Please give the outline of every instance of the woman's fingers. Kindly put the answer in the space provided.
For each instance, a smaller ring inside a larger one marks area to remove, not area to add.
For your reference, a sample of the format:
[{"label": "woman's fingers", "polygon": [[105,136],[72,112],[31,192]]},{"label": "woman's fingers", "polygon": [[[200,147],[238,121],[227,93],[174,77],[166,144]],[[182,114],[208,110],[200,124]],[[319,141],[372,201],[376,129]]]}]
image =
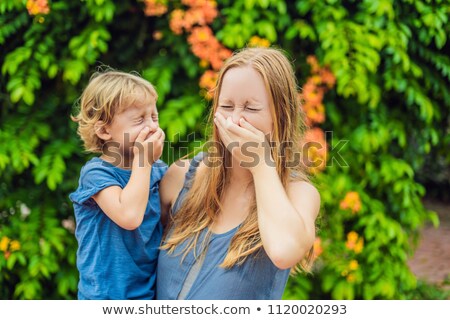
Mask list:
[{"label": "woman's fingers", "polygon": [[244,128],[250,131],[255,134],[260,135],[262,132],[258,129],[256,128],[243,118],[242,117],[239,121],[240,124],[242,128]]},{"label": "woman's fingers", "polygon": [[223,143],[226,145],[231,142],[231,138],[230,138],[228,133],[224,127],[224,126],[221,120],[217,118],[215,118],[214,121],[216,125]]}]

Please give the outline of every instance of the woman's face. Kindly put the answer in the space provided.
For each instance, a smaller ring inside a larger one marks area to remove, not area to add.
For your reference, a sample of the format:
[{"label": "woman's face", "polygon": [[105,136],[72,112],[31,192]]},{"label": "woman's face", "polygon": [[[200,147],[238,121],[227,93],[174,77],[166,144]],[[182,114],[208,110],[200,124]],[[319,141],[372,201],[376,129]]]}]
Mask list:
[{"label": "woman's face", "polygon": [[253,126],[261,131],[265,134],[270,134],[273,129],[273,121],[270,110],[269,103],[269,96],[264,84],[263,79],[259,73],[249,66],[243,67],[233,68],[227,71],[223,77],[219,98],[217,111],[226,118],[230,117],[235,124],[239,125],[239,119],[243,118]]}]

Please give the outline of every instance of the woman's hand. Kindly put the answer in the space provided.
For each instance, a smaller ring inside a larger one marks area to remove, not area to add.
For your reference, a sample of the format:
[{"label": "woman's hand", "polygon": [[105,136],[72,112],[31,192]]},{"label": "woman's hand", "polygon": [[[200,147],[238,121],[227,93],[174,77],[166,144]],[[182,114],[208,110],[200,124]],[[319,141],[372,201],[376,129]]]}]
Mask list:
[{"label": "woman's hand", "polygon": [[218,129],[221,140],[225,146],[242,167],[246,167],[251,171],[264,164],[273,163],[273,161],[270,150],[270,145],[263,132],[257,129],[243,118],[239,119],[239,125],[235,124],[229,116],[226,120],[220,113],[216,113],[214,121]]}]

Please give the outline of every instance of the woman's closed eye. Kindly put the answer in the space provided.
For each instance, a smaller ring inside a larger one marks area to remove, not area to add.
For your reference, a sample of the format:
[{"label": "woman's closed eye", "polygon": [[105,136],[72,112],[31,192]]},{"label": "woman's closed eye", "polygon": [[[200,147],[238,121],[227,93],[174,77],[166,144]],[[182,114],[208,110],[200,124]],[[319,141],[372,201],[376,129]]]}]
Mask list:
[{"label": "woman's closed eye", "polygon": [[254,112],[261,110],[257,108],[254,108],[246,106],[245,109],[251,111],[256,111]]},{"label": "woman's closed eye", "polygon": [[232,108],[233,110],[233,106],[227,105],[221,105],[220,108],[231,110]]}]

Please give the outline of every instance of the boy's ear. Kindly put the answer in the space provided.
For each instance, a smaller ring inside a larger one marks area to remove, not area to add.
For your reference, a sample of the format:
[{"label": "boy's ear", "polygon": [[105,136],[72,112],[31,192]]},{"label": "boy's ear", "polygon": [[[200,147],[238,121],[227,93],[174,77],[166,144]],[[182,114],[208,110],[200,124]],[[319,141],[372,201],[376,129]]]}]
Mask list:
[{"label": "boy's ear", "polygon": [[111,135],[105,123],[104,122],[99,120],[95,123],[94,128],[96,135],[101,139],[105,141],[107,141],[111,139]]}]

